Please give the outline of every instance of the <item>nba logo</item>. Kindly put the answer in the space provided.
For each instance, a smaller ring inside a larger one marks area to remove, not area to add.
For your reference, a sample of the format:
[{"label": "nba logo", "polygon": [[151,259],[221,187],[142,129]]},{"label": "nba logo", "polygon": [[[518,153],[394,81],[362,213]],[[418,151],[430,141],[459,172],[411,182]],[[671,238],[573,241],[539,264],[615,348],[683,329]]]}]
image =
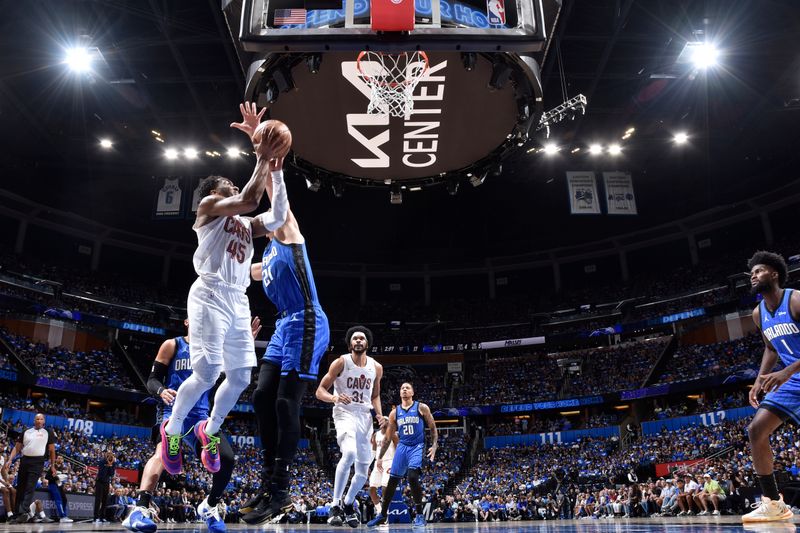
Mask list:
[{"label": "nba logo", "polygon": [[506,20],[504,4],[504,0],[487,0],[488,21],[490,25],[505,25]]}]

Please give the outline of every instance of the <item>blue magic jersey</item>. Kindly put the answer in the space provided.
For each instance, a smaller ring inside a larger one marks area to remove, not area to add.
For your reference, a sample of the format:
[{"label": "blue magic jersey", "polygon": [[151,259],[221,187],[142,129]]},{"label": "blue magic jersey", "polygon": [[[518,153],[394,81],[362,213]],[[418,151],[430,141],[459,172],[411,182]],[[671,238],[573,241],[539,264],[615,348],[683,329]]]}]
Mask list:
[{"label": "blue magic jersey", "polygon": [[[765,337],[775,349],[784,365],[788,366],[800,359],[800,328],[797,322],[792,318],[790,308],[790,301],[793,289],[785,289],[780,303],[774,313],[769,311],[763,299],[760,304],[760,314],[761,328]],[[800,376],[796,375],[789,380],[800,386]]]},{"label": "blue magic jersey", "polygon": [[423,419],[419,412],[419,402],[415,401],[406,411],[401,405],[397,405],[396,410],[396,420],[399,438],[399,442],[404,445],[409,447],[424,444],[425,440],[425,428]]},{"label": "blue magic jersey", "polygon": [[[181,385],[192,373],[192,366],[189,349],[189,346],[184,337],[175,337],[176,347],[175,355],[169,365],[166,380],[165,387],[177,391]],[[187,419],[204,419],[208,417],[209,409],[209,391],[206,390],[187,415]],[[172,407],[160,402],[159,405],[162,417],[161,420],[170,416]]]},{"label": "blue magic jersey", "polygon": [[262,284],[266,295],[275,305],[279,312],[298,312],[314,306],[320,306],[305,244],[285,244],[273,238],[264,252],[262,262]]}]

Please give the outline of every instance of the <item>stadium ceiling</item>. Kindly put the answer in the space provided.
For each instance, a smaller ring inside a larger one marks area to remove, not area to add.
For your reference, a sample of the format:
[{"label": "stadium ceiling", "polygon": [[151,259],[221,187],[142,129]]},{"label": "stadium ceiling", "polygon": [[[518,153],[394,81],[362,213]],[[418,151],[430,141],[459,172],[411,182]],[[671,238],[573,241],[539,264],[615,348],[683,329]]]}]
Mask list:
[{"label": "stadium ceiling", "polygon": [[[550,140],[563,148],[552,158],[536,150],[545,140],[540,134],[504,164],[501,175],[490,176],[483,188],[461,187],[460,195],[473,195],[474,202],[502,200],[504,190],[525,191],[524,196],[548,199],[539,205],[542,218],[565,213],[564,186],[552,187],[569,170],[632,170],[644,206],[652,197],[652,218],[642,217],[636,224],[648,224],[756,193],[772,182],[757,177],[797,160],[800,113],[800,8],[792,0],[759,2],[740,0],[675,1],[671,0],[564,0],[549,48],[540,57],[546,110],[557,106],[567,97],[584,94],[588,100],[587,112],[553,126]],[[137,220],[146,232],[187,233],[147,221],[152,204],[152,176],[228,173],[245,178],[253,159],[228,160],[224,150],[233,145],[246,149],[245,139],[227,126],[238,117],[237,105],[244,91],[244,75],[218,0],[47,0],[9,3],[0,23],[0,111],[2,119],[0,163],[5,170],[2,187],[47,204],[95,217],[115,226]],[[387,195],[346,191],[342,200],[327,192],[323,200],[302,189],[293,195],[293,205],[337,213],[349,196],[371,201],[358,203],[359,209],[374,210],[377,216],[389,209]],[[721,50],[719,67],[701,72],[684,61],[687,43],[712,40]],[[83,74],[72,73],[63,62],[66,48],[81,45],[89,47],[93,70]],[[615,161],[583,156],[592,143],[623,142],[623,156]],[[201,156],[193,162],[167,162],[162,154],[166,146],[198,148]],[[680,214],[663,201],[665,192],[686,198],[689,205]],[[677,131],[690,132],[690,146],[678,153],[670,141]],[[429,200],[405,201],[402,210],[427,209]],[[98,147],[102,137],[114,141],[111,151]],[[665,190],[664,178],[682,175]],[[631,127],[636,132],[624,142],[620,137]],[[207,157],[204,151],[219,151],[223,157]],[[443,188],[436,202],[448,197]],[[120,194],[126,202],[111,201]]]}]

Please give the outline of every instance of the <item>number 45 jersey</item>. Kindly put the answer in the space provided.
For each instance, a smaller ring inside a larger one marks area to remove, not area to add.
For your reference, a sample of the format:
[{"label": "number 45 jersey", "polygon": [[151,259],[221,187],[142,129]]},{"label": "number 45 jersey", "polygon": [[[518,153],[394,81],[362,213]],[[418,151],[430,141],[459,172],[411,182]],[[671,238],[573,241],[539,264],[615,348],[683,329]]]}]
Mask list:
[{"label": "number 45 jersey", "polygon": [[253,248],[251,222],[248,217],[235,216],[219,217],[199,228],[195,228],[198,238],[198,245],[193,258],[195,271],[203,282],[209,285],[220,283],[245,289],[250,285],[250,265],[253,255]]},{"label": "number 45 jersey", "polygon": [[376,373],[375,361],[372,357],[366,356],[366,364],[362,367],[357,366],[352,359],[352,355],[348,353],[343,355],[345,365],[343,370],[334,381],[334,395],[346,395],[351,399],[351,403],[347,404],[338,403],[333,406],[334,416],[337,412],[368,413],[372,407],[372,396]]}]

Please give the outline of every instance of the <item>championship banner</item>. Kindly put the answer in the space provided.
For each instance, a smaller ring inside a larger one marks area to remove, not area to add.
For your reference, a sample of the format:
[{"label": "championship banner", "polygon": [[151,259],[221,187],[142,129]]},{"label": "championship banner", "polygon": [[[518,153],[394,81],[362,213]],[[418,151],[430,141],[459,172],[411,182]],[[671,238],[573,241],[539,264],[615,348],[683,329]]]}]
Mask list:
[{"label": "championship banner", "polygon": [[568,171],[566,173],[570,202],[571,214],[600,214],[601,212],[596,180],[594,172],[590,171]]},{"label": "championship banner", "polygon": [[154,218],[176,218],[182,216],[182,191],[180,184],[180,178],[165,178],[162,187],[156,191],[155,207]]},{"label": "championship banner", "polygon": [[630,173],[624,172],[603,172],[607,205],[607,213],[611,215],[615,214],[632,215],[637,215],[637,210],[634,192]]}]

